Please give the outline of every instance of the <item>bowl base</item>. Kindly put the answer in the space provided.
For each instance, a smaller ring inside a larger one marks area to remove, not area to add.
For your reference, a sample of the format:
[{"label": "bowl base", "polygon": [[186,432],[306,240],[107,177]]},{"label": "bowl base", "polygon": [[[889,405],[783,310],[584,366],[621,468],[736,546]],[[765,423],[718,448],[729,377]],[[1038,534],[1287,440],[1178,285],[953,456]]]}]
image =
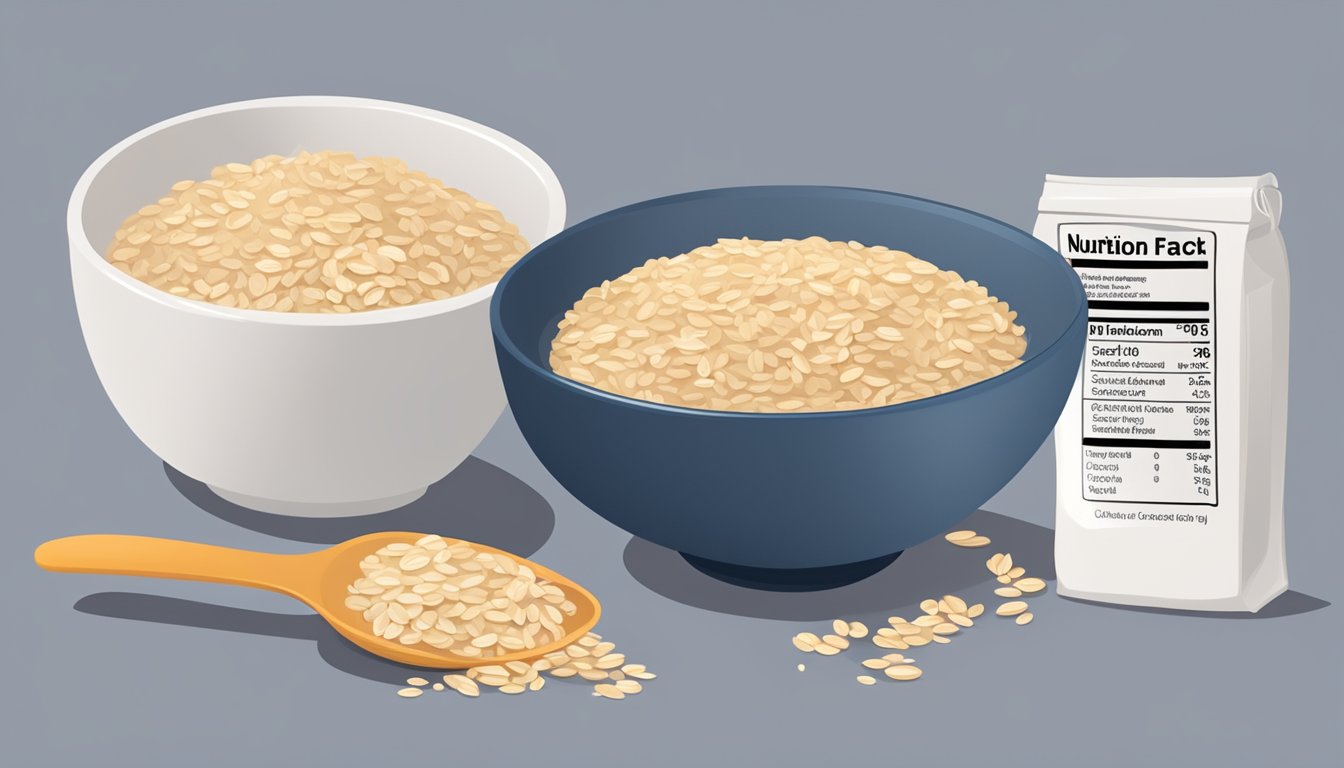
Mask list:
[{"label": "bowl base", "polygon": [[868,560],[840,565],[809,568],[789,569],[761,568],[713,561],[685,553],[679,553],[695,569],[715,579],[737,586],[761,590],[787,592],[818,591],[844,586],[859,581],[875,574],[885,568],[901,555],[901,551]]},{"label": "bowl base", "polygon": [[358,516],[384,512],[404,506],[418,499],[426,493],[427,487],[406,493],[380,499],[345,502],[298,502],[263,498],[233,492],[208,484],[210,490],[224,500],[249,509],[280,515],[317,518]]}]

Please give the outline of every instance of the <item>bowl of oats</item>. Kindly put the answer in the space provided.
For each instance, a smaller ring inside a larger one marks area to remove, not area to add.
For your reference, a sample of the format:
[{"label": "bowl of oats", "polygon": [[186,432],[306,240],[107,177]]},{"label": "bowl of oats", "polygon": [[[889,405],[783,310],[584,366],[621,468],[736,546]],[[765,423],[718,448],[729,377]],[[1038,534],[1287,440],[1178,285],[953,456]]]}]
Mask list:
[{"label": "bowl of oats", "polygon": [[92,362],[111,401],[134,434],[164,461],[233,502],[263,511],[314,516],[365,514],[402,506],[457,466],[483,438],[506,404],[491,346],[487,306],[500,277],[533,246],[560,231],[565,219],[565,197],[553,172],[533,151],[495,129],[422,107],[356,98],[314,96],[263,99],[208,108],[157,123],[113,146],[87,169],[72,192],[68,213],[72,279],[80,323]]},{"label": "bowl of oats", "polygon": [[680,552],[701,571],[742,584],[782,589],[831,587],[877,571],[905,549],[943,531],[978,508],[1016,474],[1050,433],[1075,379],[1083,347],[1087,303],[1078,277],[1053,248],[1006,224],[957,207],[889,192],[817,186],[779,186],[706,190],[637,203],[579,223],[528,253],[502,280],[492,301],[492,327],[505,386],[519,428],[546,468],[582,503],[632,534]]}]

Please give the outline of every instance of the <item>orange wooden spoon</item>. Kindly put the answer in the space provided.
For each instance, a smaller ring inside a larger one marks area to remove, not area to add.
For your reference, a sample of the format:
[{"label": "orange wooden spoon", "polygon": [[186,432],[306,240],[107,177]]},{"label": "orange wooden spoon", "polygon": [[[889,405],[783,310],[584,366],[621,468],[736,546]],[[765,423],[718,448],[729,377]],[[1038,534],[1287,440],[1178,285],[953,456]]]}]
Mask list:
[{"label": "orange wooden spoon", "polygon": [[[288,555],[256,552],[160,538],[120,535],[82,535],[53,540],[38,546],[33,557],[39,566],[50,571],[120,575],[215,582],[269,590],[290,596],[307,604],[344,637],[370,653],[399,663],[432,668],[460,668],[536,658],[577,641],[598,622],[601,607],[592,593],[550,569],[489,546],[468,542],[478,550],[507,555],[529,566],[537,575],[561,586],[577,607],[577,613],[565,622],[566,636],[545,646],[485,658],[463,657],[425,645],[408,646],[376,636],[360,612],[345,607],[346,587],[361,575],[359,561],[386,545],[399,542],[413,543],[426,534],[407,532],[383,532],[361,536],[313,553]],[[458,540],[445,539],[451,546]]]}]

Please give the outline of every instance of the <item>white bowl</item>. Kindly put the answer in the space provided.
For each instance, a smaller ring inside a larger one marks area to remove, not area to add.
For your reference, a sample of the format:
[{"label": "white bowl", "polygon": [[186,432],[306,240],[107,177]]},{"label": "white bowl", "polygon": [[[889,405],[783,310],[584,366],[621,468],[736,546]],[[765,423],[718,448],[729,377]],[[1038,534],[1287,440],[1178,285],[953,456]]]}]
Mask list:
[{"label": "white bowl", "polygon": [[494,284],[445,300],[345,315],[284,313],[235,309],[179,298],[140,282],[112,267],[102,255],[122,220],[182,180],[207,178],[214,165],[303,150],[340,149],[362,155],[390,155],[498,207],[534,246],[564,228],[565,200],[557,178],[541,158],[511,137],[459,117],[419,107],[365,99],[334,97],[284,97],[222,105],[171,118],[123,140],[96,160],[77,182],[67,211],[73,285],[81,326],[95,369],[114,406],[137,437],[172,467],[211,486],[221,497],[255,509],[308,516],[363,514],[394,508],[412,500],[467,458],[501,413],[506,402],[491,341],[488,310]]}]

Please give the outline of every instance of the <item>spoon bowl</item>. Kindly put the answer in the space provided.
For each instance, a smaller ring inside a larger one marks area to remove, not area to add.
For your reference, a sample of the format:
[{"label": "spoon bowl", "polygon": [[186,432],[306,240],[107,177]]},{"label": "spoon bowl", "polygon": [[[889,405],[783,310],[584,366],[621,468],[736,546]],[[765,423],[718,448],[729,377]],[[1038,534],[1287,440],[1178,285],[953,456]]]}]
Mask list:
[{"label": "spoon bowl", "polygon": [[560,640],[542,646],[489,657],[467,657],[427,646],[410,646],[375,636],[360,612],[346,607],[347,586],[362,574],[358,563],[365,557],[392,543],[413,543],[427,534],[410,532],[379,532],[356,537],[319,551],[289,555],[256,552],[160,538],[118,535],[80,535],[53,540],[40,545],[33,554],[37,565],[49,571],[119,575],[214,582],[263,589],[284,594],[305,603],[349,641],[372,654],[398,663],[428,668],[453,669],[537,658],[577,641],[596,625],[601,612],[599,601],[583,587],[545,567],[502,550],[477,543],[445,538],[449,545],[465,543],[478,550],[510,557],[531,568],[537,575],[562,587],[578,609],[564,622],[565,634]]}]

